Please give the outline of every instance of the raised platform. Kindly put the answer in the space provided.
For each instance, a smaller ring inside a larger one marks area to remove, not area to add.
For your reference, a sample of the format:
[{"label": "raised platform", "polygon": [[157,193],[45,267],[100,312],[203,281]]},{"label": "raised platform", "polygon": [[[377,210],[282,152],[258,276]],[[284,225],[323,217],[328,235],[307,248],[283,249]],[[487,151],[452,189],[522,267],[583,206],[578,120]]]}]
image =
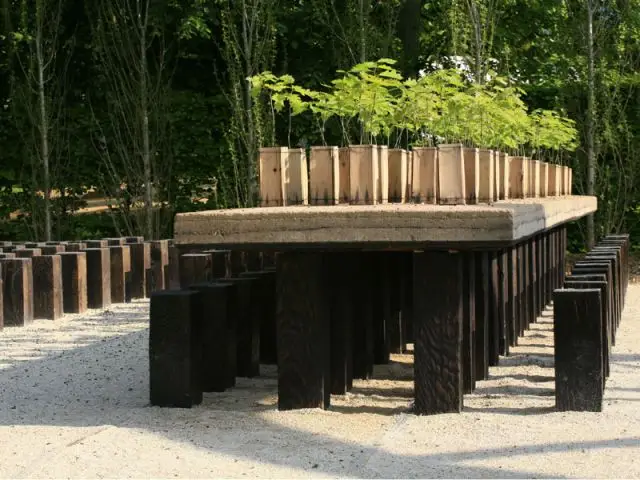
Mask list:
[{"label": "raised platform", "polygon": [[490,205],[446,206],[407,204],[273,207],[196,212],[177,215],[175,223],[175,239],[177,245],[255,248],[297,249],[318,247],[324,249],[355,247],[383,248],[429,246],[468,247],[479,246],[509,246],[542,232],[597,211],[597,198],[586,196],[566,196],[562,197],[499,201]]}]

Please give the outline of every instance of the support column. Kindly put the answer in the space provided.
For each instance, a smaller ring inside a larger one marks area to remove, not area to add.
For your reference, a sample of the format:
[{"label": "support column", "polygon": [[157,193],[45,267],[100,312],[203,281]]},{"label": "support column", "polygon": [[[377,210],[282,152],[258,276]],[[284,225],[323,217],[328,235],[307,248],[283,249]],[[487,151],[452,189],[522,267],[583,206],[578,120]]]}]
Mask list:
[{"label": "support column", "polygon": [[471,252],[466,252],[462,254],[463,258],[463,340],[462,350],[464,383],[464,393],[470,393],[475,389],[476,383],[475,344],[476,340],[475,336],[476,322],[476,288],[475,284],[476,280],[475,264],[476,264],[475,253]]},{"label": "support column", "polygon": [[107,248],[89,248],[85,250],[87,265],[87,302],[89,308],[98,309],[106,308],[111,305],[111,279],[110,250]]},{"label": "support column", "polygon": [[415,252],[413,258],[415,361],[415,413],[420,414],[428,414],[461,412],[463,404],[463,380],[461,346],[462,342],[463,290],[462,254],[436,251]]},{"label": "support column", "polygon": [[0,265],[3,283],[4,293],[3,297],[4,326],[24,326],[30,324],[34,320],[33,312],[34,308],[33,285],[32,262],[32,258],[18,258],[14,259],[7,259],[0,261]]},{"label": "support column", "polygon": [[489,347],[490,289],[490,262],[488,252],[478,252],[474,254],[475,258],[475,327],[475,379],[478,380],[483,380],[488,378],[489,368]]},{"label": "support column", "polygon": [[554,292],[554,317],[562,320],[554,323],[554,333],[556,381],[556,408],[560,411],[602,411],[602,404],[604,379],[602,353],[601,301],[599,289],[587,289],[581,290],[567,289]]},{"label": "support column", "polygon": [[162,291],[152,295],[150,306],[149,356],[150,380],[150,403],[155,406],[189,408],[202,402],[201,372],[202,352],[202,321],[203,317],[201,293],[194,291]]},{"label": "support column", "polygon": [[63,316],[62,262],[60,255],[47,255],[43,256],[32,257],[33,273],[34,303],[34,318],[43,319],[57,320]]},{"label": "support column", "polygon": [[111,299],[112,303],[125,303],[127,298],[126,289],[126,276],[131,271],[130,254],[129,245],[109,246],[110,254],[110,269],[111,291]]},{"label": "support column", "polygon": [[63,301],[64,313],[84,313],[87,309],[87,265],[85,252],[66,252],[60,254],[62,263]]},{"label": "support column", "polygon": [[278,409],[285,410],[308,408],[328,408],[330,403],[329,371],[330,367],[329,344],[329,316],[327,310],[327,295],[323,272],[324,268],[322,253],[285,252],[280,254],[277,264],[278,331]]}]

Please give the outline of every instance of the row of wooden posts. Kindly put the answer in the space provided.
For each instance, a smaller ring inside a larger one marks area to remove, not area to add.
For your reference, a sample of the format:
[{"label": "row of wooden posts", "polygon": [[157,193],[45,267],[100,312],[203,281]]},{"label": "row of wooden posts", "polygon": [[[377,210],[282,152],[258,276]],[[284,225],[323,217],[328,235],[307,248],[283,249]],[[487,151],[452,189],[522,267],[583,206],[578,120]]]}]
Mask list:
[{"label": "row of wooden posts", "polygon": [[616,340],[616,335],[622,316],[629,279],[628,260],[630,243],[628,235],[611,235],[606,237],[581,260],[574,265],[570,274],[565,278],[564,287],[554,292],[554,333],[556,381],[556,408],[561,411],[601,411],[606,380],[610,372],[611,349]]},{"label": "row of wooden posts", "polygon": [[[199,267],[197,256],[186,254],[182,260],[173,240],[144,241],[143,237],[123,237],[97,240],[46,242],[0,242],[0,329],[4,326],[22,326],[36,319],[55,320],[66,314],[79,314],[91,309],[104,309],[111,305],[149,297],[151,293],[171,289],[179,289],[181,285],[190,284]],[[244,272],[258,264],[262,265],[262,255],[248,252],[224,252],[212,258],[216,273],[224,270],[223,277]],[[270,262],[265,254],[265,262]]]},{"label": "row of wooden posts", "polygon": [[572,194],[572,168],[486,149],[467,148],[457,144],[435,147],[415,147],[410,151],[373,145],[342,147],[310,147],[309,159],[305,149],[281,147],[261,148],[259,154],[260,197],[262,206],[360,204],[415,203],[446,205],[485,204],[507,199],[540,198],[568,195]]},{"label": "row of wooden posts", "polygon": [[2,316],[0,326],[22,326],[36,319],[56,320],[65,314],[78,314],[90,309],[104,309],[115,303],[123,303],[148,296],[150,292],[168,288],[172,272],[169,260],[171,248],[175,250],[168,239],[144,243],[143,237],[126,237],[87,241],[32,243],[0,242],[0,267]]},{"label": "row of wooden posts", "polygon": [[[573,276],[565,278],[566,226],[543,232],[519,244],[496,251],[470,251],[454,254],[442,251],[404,252],[285,252],[276,255],[254,254],[256,262],[243,273],[232,273],[227,267],[234,252],[210,251],[181,256],[181,290],[154,293],[151,300],[151,403],[160,406],[189,407],[202,401],[202,392],[218,392],[233,387],[236,377],[252,377],[260,374],[260,364],[278,364],[278,405],[280,409],[329,408],[332,394],[343,394],[352,388],[354,379],[371,379],[374,365],[388,363],[391,353],[405,352],[408,344],[414,343],[415,413],[430,414],[462,411],[463,394],[474,391],[477,382],[488,378],[489,367],[497,364],[551,302],[555,291],[576,281],[589,282],[596,268],[598,280],[609,282],[606,330],[613,339],[623,304],[628,244],[612,236],[574,268]],[[565,335],[574,343],[583,337],[572,323]],[[565,311],[556,312],[556,324],[566,327]],[[568,358],[555,353],[561,367]],[[175,368],[190,375],[174,376]]]}]

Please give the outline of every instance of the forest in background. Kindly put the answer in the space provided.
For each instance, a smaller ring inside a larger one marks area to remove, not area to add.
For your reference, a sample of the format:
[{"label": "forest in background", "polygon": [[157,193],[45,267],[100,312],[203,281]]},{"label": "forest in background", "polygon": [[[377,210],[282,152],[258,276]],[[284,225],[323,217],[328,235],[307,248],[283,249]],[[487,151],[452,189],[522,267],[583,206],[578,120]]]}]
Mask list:
[{"label": "forest in background", "polygon": [[[274,136],[279,144],[305,147],[323,142],[310,112],[300,114],[289,132],[287,118],[271,119],[267,104],[254,100],[248,78],[267,70],[294,77],[297,85],[320,90],[336,77],[336,72],[365,61],[392,58],[404,77],[411,78],[442,68],[461,67],[480,80],[493,72],[523,90],[528,110],[553,109],[577,122],[579,147],[561,160],[574,168],[574,193],[596,193],[600,206],[593,225],[594,236],[620,231],[640,233],[640,31],[640,0],[137,0],[0,0],[0,238],[36,240],[142,234],[150,238],[170,237],[174,215],[179,212],[252,205],[249,186],[255,177],[257,149]],[[109,198],[111,207],[104,213],[76,213],[91,203],[91,198]],[[589,222],[580,222],[571,233],[573,248],[586,244]],[[324,132],[327,144],[341,145],[340,125],[328,123]]]}]

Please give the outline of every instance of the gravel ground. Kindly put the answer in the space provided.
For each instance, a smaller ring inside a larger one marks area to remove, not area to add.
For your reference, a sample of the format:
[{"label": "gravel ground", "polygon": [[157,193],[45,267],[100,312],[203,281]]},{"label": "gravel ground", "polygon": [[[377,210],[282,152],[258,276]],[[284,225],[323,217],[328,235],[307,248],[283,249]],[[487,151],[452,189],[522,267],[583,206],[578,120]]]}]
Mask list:
[{"label": "gravel ground", "polygon": [[108,311],[67,317],[57,322],[38,321],[26,328],[5,328],[0,337],[0,478],[84,478],[337,477],[640,477],[640,386],[640,285],[632,285],[613,357],[612,372],[607,387],[604,413],[554,413],[553,351],[550,313],[546,312],[508,359],[502,359],[501,366],[491,369],[491,379],[479,383],[475,394],[466,396],[464,414],[418,417],[406,413],[413,394],[411,356],[394,356],[391,366],[376,367],[376,380],[356,382],[353,393],[332,398],[331,411],[277,412],[275,368],[263,366],[263,378],[239,381],[237,388],[222,394],[206,394],[204,404],[191,410],[151,408],[148,404],[148,304],[144,302],[116,306]]}]

